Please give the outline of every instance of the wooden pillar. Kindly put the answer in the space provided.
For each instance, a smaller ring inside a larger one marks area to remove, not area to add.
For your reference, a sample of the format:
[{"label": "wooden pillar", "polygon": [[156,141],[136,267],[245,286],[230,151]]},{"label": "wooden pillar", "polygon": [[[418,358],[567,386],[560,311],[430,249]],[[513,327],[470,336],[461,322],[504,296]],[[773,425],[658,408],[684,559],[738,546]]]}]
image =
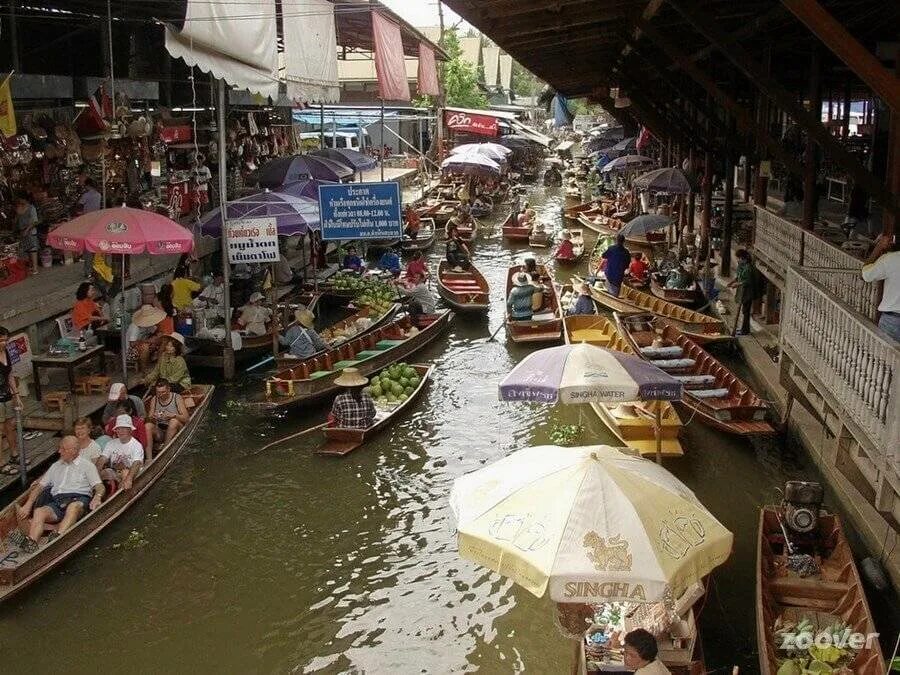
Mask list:
[{"label": "wooden pillar", "polygon": [[[889,191],[896,195],[900,195],[900,109],[894,109],[889,112],[890,118],[888,137],[888,144],[886,178],[886,184]],[[897,225],[897,216],[891,209],[885,208],[883,212],[883,234],[889,236],[895,236],[898,230]],[[900,78],[900,59],[897,59],[895,65],[896,73]]]},{"label": "wooden pillar", "polygon": [[[720,270],[723,277],[730,277],[733,219],[734,185],[735,180],[734,173],[735,168],[733,150],[730,143],[726,143],[725,170],[725,181],[723,226],[720,255]],[[732,138],[734,134],[733,119],[729,125]]]},{"label": "wooden pillar", "polygon": [[[819,196],[816,191],[817,163],[816,143],[810,134],[807,134],[807,141],[804,153],[804,168],[803,185],[804,193],[801,224],[805,230],[812,231],[817,210]],[[821,88],[820,84],[821,62],[818,48],[814,47],[810,58],[809,94],[810,110],[814,113],[821,115]]]},{"label": "wooden pillar", "polygon": [[[695,191],[691,189],[688,199],[688,212],[687,229],[689,234],[693,235],[695,227],[695,210],[696,206],[695,199]],[[691,165],[691,172],[696,175],[695,156],[695,152],[693,148],[690,148],[689,153],[689,161]]]},{"label": "wooden pillar", "polygon": [[709,255],[709,245],[712,199],[712,154],[707,150],[704,154],[704,174],[702,184],[702,209],[700,233],[701,237],[699,251],[701,256],[700,260],[705,262]]},{"label": "wooden pillar", "polygon": [[749,203],[751,195],[752,185],[753,167],[754,163],[752,160],[750,149],[748,148],[745,154],[745,160],[743,190],[743,203]]},{"label": "wooden pillar", "polygon": [[852,84],[849,75],[845,81],[843,105],[844,106],[842,119],[841,132],[841,139],[846,140],[849,136],[849,127],[851,111]]}]

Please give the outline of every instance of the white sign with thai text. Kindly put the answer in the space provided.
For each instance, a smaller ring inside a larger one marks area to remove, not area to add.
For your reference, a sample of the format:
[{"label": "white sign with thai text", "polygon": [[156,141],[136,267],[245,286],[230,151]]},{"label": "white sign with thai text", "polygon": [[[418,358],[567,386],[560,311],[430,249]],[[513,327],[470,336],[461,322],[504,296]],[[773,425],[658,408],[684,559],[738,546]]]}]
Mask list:
[{"label": "white sign with thai text", "polygon": [[230,264],[245,263],[274,263],[280,259],[276,221],[274,217],[261,218],[241,219],[227,221],[228,235],[228,251]]}]

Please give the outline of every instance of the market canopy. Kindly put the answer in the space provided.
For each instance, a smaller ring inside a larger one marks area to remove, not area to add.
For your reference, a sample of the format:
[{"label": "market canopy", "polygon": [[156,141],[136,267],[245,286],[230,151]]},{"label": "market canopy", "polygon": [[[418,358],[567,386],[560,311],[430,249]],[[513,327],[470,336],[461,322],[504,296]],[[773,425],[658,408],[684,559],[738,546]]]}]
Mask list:
[{"label": "market canopy", "polygon": [[657,214],[644,214],[632,219],[621,228],[618,233],[626,237],[635,236],[640,236],[663,229],[673,222],[671,217]]},{"label": "market canopy", "polygon": [[617,170],[622,171],[632,170],[638,168],[651,166],[657,163],[655,159],[641,155],[629,154],[617,157],[603,166],[602,172],[609,172]]},{"label": "market canopy", "polygon": [[[274,218],[279,237],[299,234],[304,234],[311,229],[318,231],[320,224],[318,200],[307,197],[299,197],[281,192],[264,192],[247,196],[227,203],[227,217],[228,221],[267,218]],[[217,208],[205,215],[200,222],[202,235],[221,237],[222,223],[221,208]]]},{"label": "market canopy", "polygon": [[456,146],[450,150],[451,155],[462,154],[473,152],[479,153],[497,162],[504,161],[512,152],[508,147],[495,143],[469,143]]},{"label": "market canopy", "polygon": [[643,603],[673,601],[729,558],[734,536],[699,501],[691,490],[664,468],[621,449],[607,446],[566,447],[542,446],[519,450],[484,468],[456,479],[449,499],[457,521],[459,555],[506,577],[541,598],[549,587],[552,601],[578,603],[626,602]]}]

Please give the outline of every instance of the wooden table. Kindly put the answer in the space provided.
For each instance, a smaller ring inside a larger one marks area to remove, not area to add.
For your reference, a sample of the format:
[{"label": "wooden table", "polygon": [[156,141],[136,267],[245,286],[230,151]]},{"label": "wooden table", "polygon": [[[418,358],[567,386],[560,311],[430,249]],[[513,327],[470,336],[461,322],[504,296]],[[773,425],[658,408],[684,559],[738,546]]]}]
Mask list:
[{"label": "wooden table", "polygon": [[101,343],[82,351],[76,351],[67,355],[51,355],[47,354],[33,355],[32,360],[33,379],[35,398],[41,402],[41,388],[39,374],[39,368],[62,368],[67,371],[70,391],[75,392],[75,368],[94,358],[99,358],[100,372],[105,373],[105,360],[104,356],[105,348]]}]

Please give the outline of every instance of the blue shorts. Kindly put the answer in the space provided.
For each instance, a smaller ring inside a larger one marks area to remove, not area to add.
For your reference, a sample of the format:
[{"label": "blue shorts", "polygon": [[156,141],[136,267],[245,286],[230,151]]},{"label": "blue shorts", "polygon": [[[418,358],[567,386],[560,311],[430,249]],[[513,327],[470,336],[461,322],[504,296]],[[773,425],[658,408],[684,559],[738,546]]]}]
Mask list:
[{"label": "blue shorts", "polygon": [[81,502],[84,508],[83,513],[88,513],[91,496],[85,495],[78,493],[62,493],[55,495],[51,495],[50,488],[45,488],[35,503],[35,508],[44,507],[50,508],[55,515],[58,521],[63,519],[68,505],[74,502]]}]

